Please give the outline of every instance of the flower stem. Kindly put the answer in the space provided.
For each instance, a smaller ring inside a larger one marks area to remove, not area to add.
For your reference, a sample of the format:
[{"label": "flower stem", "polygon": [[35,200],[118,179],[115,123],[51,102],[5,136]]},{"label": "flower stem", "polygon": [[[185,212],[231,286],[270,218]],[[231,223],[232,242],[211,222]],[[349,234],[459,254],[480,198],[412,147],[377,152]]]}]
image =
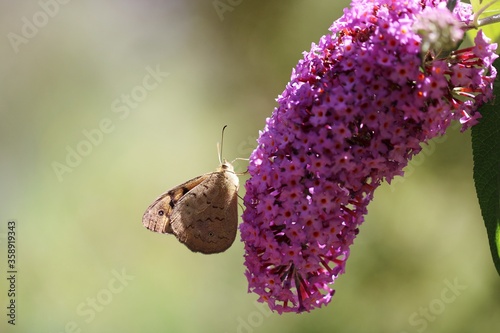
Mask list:
[{"label": "flower stem", "polygon": [[500,22],[500,14],[496,14],[485,18],[483,19],[477,20],[476,27],[486,26],[486,25]]},{"label": "flower stem", "polygon": [[489,24],[499,22],[500,15],[495,15],[487,17],[483,19],[479,19],[479,16],[487,9],[491,6],[498,2],[500,0],[494,0],[486,4],[475,13],[474,18],[474,22],[473,24],[475,28]]}]

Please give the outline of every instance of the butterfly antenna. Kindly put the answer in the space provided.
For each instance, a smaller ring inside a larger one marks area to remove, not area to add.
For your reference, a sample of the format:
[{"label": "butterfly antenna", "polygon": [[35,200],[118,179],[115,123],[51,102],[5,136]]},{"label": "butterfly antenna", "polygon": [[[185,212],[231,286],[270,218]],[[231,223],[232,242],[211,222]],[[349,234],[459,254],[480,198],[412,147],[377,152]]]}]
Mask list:
[{"label": "butterfly antenna", "polygon": [[222,163],[222,153],[223,143],[224,131],[227,126],[228,125],[225,125],[222,130],[221,139],[220,147],[218,143],[218,145],[220,149],[219,150],[219,161],[221,165]]}]

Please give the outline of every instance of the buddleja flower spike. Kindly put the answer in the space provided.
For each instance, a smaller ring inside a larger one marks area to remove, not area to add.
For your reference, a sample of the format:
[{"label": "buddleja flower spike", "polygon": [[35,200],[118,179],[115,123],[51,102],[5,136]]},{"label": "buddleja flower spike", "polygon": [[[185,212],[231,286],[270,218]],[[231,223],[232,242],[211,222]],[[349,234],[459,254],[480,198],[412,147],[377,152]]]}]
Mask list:
[{"label": "buddleja flower spike", "polygon": [[394,1],[390,0],[353,0],[351,6],[329,29],[331,33],[324,36],[306,52],[292,72],[290,81],[277,100],[278,104],[260,135],[257,147],[250,156],[249,170],[250,178],[246,184],[244,221],[240,228],[245,247],[245,262],[250,291],[260,295],[259,301],[268,303],[270,308],[280,313],[308,311],[328,303],[334,294],[332,284],[344,270],[350,247],[357,234],[375,190],[384,179],[389,182],[402,171],[410,158],[421,150],[420,144],[444,133],[452,120],[460,120],[465,128],[472,126],[480,116],[476,108],[492,98],[492,83],[497,73],[492,66],[496,45],[490,44],[482,32],[478,33],[473,48],[451,51],[463,37],[463,29],[473,24],[474,18],[470,6],[459,3],[453,11],[447,10],[445,1],[433,0]]}]

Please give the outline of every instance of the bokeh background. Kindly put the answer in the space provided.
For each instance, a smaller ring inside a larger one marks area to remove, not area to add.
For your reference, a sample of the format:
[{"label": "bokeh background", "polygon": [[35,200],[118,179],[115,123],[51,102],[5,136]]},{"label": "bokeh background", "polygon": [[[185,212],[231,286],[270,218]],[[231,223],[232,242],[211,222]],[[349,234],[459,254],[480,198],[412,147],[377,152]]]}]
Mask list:
[{"label": "bokeh background", "polygon": [[[243,247],[239,239],[223,254],[207,256],[190,252],[172,236],[155,234],[145,229],[140,221],[144,210],[159,194],[196,175],[214,170],[218,164],[216,145],[222,126],[227,124],[223,155],[228,159],[249,156],[262,129],[301,54],[326,33],[332,21],[339,17],[349,1],[245,1],[241,0],[171,1],[80,1],[44,0],[0,3],[0,33],[4,36],[0,50],[0,254],[0,332],[359,332],[490,332],[500,322],[500,281],[494,269],[473,185],[470,132],[461,134],[455,125],[446,136],[433,141],[408,167],[406,176],[379,188],[351,252],[346,273],[334,284],[337,291],[330,305],[305,314],[271,314],[267,307],[256,302],[256,294],[248,294],[243,262]],[[6,325],[7,283],[5,278],[6,222],[15,218],[18,226],[18,273],[17,326]],[[235,163],[239,172],[246,169],[245,161]],[[147,76],[157,71],[156,81]],[[78,159],[71,151],[83,152]]]}]

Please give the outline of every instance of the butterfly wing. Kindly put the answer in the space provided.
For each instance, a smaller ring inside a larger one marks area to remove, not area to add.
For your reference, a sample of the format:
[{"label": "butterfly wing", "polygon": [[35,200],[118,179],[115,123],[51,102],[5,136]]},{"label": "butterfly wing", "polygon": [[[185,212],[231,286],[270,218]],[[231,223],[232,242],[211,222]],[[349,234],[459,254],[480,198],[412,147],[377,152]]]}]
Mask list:
[{"label": "butterfly wing", "polygon": [[164,193],[155,200],[147,209],[143,215],[142,221],[144,226],[149,230],[160,233],[167,233],[174,234],[170,224],[172,213],[176,205],[185,195],[187,193],[205,180],[208,175],[203,175],[192,179]]},{"label": "butterfly wing", "polygon": [[182,197],[174,208],[172,212],[170,223],[173,232],[181,242],[185,244],[190,250],[207,254],[223,252],[232,245],[236,236],[238,218],[237,205],[237,193],[239,185],[238,177],[233,172],[223,171],[206,174],[206,178]]}]

